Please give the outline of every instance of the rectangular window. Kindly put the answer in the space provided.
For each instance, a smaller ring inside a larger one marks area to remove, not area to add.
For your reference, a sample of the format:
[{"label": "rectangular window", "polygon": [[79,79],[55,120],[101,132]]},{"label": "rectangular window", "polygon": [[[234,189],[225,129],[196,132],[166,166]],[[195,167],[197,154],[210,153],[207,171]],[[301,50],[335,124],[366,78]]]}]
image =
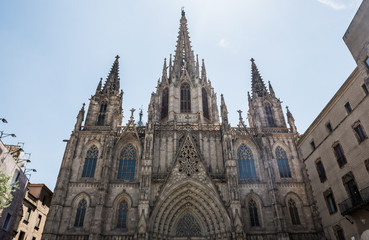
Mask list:
[{"label": "rectangular window", "polygon": [[31,213],[31,208],[28,208],[26,214],[24,218],[24,220],[28,223]]},{"label": "rectangular window", "polygon": [[340,144],[338,143],[333,146],[334,152],[335,155],[338,163],[340,167],[344,166],[347,162],[342,148]]},{"label": "rectangular window", "polygon": [[363,90],[366,96],[367,94],[368,96],[369,92],[367,88],[366,84],[363,84],[362,87]]},{"label": "rectangular window", "polygon": [[365,160],[364,164],[365,164],[366,169],[368,172],[369,174],[369,159]]},{"label": "rectangular window", "polygon": [[337,212],[338,209],[337,208],[332,191],[333,190],[329,189],[328,190],[324,192],[324,195],[327,206],[328,209],[330,214],[334,214],[333,213]]},{"label": "rectangular window", "polygon": [[349,102],[347,102],[344,106],[346,110],[346,111],[349,115],[352,111],[352,108]]},{"label": "rectangular window", "polygon": [[330,133],[334,130],[333,129],[330,122],[329,121],[326,125],[326,127],[329,133]]},{"label": "rectangular window", "polygon": [[43,216],[39,215],[35,226],[35,229],[38,229],[40,225],[42,217]]},{"label": "rectangular window", "polygon": [[337,236],[338,240],[345,240],[343,229],[339,229],[338,231],[337,229]]},{"label": "rectangular window", "polygon": [[321,182],[323,182],[327,179],[326,176],[325,170],[323,165],[320,159],[316,162],[316,166],[319,177]]},{"label": "rectangular window", "polygon": [[312,148],[312,150],[315,150],[316,148],[315,142],[313,141],[311,141],[310,144]]},{"label": "rectangular window", "polygon": [[25,232],[21,231],[19,235],[19,236],[18,240],[24,240],[25,236]]},{"label": "rectangular window", "polygon": [[351,199],[354,206],[358,205],[362,203],[362,198],[357,186],[357,185],[354,179],[352,179],[346,183],[347,189]]},{"label": "rectangular window", "polygon": [[3,226],[3,230],[7,231],[8,229],[11,217],[11,214],[7,213],[7,215]]},{"label": "rectangular window", "polygon": [[359,122],[354,125],[353,126],[354,131],[359,143],[360,143],[366,139],[367,137],[367,136],[361,124],[359,123],[361,122]]},{"label": "rectangular window", "polygon": [[46,203],[46,196],[44,195],[42,199],[42,205],[45,205]]}]

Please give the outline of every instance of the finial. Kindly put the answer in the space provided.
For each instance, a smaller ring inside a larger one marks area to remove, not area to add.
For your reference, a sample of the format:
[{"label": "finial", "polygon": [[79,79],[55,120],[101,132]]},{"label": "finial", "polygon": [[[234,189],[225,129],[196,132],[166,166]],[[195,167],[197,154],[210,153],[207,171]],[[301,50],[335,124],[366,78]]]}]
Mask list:
[{"label": "finial", "polygon": [[185,15],[184,7],[181,8],[181,14],[183,18]]},{"label": "finial", "polygon": [[253,64],[255,60],[252,58],[250,60]]},{"label": "finial", "polygon": [[143,117],[143,113],[142,106],[141,106],[139,114],[139,117],[138,126],[143,126],[142,117]]},{"label": "finial", "polygon": [[120,58],[119,54],[118,56],[117,54],[115,58],[118,60]]},{"label": "finial", "polygon": [[239,119],[242,120],[242,114],[241,116],[242,112],[241,110],[236,111],[239,113]]},{"label": "finial", "polygon": [[133,108],[129,111],[131,111],[131,119],[133,119],[133,116],[135,110],[137,110]]}]

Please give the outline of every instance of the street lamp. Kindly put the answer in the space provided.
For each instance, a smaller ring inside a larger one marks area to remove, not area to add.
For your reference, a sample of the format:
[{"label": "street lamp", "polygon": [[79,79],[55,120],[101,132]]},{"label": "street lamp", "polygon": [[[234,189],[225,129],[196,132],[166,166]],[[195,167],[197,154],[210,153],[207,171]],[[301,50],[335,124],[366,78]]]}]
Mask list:
[{"label": "street lamp", "polygon": [[4,123],[8,123],[6,119],[4,118],[0,118],[0,120]]},{"label": "street lamp", "polygon": [[24,173],[34,172],[37,172],[37,170],[35,169],[26,169],[25,168]]},{"label": "street lamp", "polygon": [[29,163],[32,161],[28,159],[18,159],[16,163],[21,163],[22,162]]},{"label": "street lamp", "polygon": [[25,168],[24,171],[25,176],[29,175],[28,176],[30,177],[28,177],[28,181],[30,181],[31,176],[32,172],[37,172],[37,170],[35,169],[29,169]]},{"label": "street lamp", "polygon": [[0,139],[3,138],[8,137],[6,136],[16,137],[16,135],[15,134],[11,134],[5,133],[2,131],[0,131]]}]

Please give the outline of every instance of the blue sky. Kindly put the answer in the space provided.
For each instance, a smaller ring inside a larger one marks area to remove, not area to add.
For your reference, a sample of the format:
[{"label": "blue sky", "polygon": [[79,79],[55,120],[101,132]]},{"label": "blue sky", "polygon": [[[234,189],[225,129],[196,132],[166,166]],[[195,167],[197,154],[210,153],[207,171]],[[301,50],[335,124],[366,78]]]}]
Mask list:
[{"label": "blue sky", "polygon": [[31,154],[29,168],[36,168],[38,172],[32,174],[31,183],[44,183],[53,190],[65,148],[63,140],[69,138],[82,103],[88,104],[90,96],[94,93],[100,77],[106,78],[116,55],[120,55],[120,70],[121,86],[124,92],[124,125],[129,117],[129,109],[144,107],[144,122],[150,97],[162,72],[163,59],[174,53],[179,24],[181,6],[185,8],[193,49],[200,59],[204,57],[208,75],[218,96],[218,104],[223,93],[228,108],[230,121],[234,127],[238,122],[238,109],[242,110],[245,119],[247,110],[247,91],[251,90],[250,57],[254,58],[265,82],[271,81],[276,94],[294,115],[299,132],[303,133],[354,69],[355,63],[344,43],[342,37],[360,5],[361,0],[237,0],[182,0],[103,1],[79,0],[53,1],[36,0],[32,1],[1,1],[0,6],[0,102],[0,118],[5,117],[9,123],[0,125],[0,130],[17,134],[16,138],[7,137],[2,140],[7,144],[24,143],[24,151]]}]

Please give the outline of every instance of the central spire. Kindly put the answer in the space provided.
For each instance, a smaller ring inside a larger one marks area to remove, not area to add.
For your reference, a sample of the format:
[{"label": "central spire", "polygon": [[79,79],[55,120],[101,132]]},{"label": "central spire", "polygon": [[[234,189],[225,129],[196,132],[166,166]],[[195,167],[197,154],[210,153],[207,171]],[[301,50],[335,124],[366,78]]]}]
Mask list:
[{"label": "central spire", "polygon": [[108,92],[112,91],[118,93],[119,91],[120,86],[119,69],[119,60],[117,59],[121,58],[117,55],[114,62],[110,72],[107,78],[104,86],[102,91],[104,92]]},{"label": "central spire", "polygon": [[253,58],[250,59],[252,60],[250,60],[252,64],[251,69],[252,67],[252,97],[256,96],[258,97],[262,97],[268,95],[268,92],[264,83],[257,67]]},{"label": "central spire", "polygon": [[179,32],[176,49],[174,58],[174,62],[173,69],[176,76],[178,80],[182,74],[182,72],[186,69],[189,74],[192,78],[195,75],[196,71],[196,66],[195,61],[194,54],[191,48],[190,41],[189,33],[187,25],[187,20],[185,16],[185,12],[183,8],[182,8],[181,12],[180,27]]}]

